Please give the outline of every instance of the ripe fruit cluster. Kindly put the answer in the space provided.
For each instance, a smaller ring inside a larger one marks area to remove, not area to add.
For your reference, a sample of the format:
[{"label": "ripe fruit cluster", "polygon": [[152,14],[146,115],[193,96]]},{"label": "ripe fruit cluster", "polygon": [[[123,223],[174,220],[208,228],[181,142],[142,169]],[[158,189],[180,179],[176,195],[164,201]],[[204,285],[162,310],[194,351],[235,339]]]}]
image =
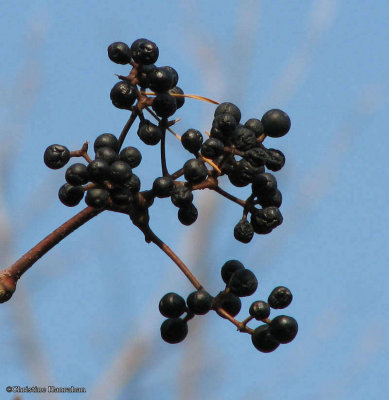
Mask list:
[{"label": "ripe fruit cluster", "polygon": [[[219,313],[219,315],[225,318],[225,311],[229,317],[234,317],[241,311],[241,302],[240,297],[253,296],[258,286],[258,282],[254,273],[237,260],[229,260],[221,267],[221,275],[226,287],[213,298],[206,290],[202,289],[190,293],[186,300],[177,293],[169,292],[162,297],[159,304],[159,310],[162,315],[167,318],[161,325],[161,338],[168,343],[179,343],[186,338],[188,331],[188,321],[196,315],[204,315],[212,309]],[[266,302],[259,300],[252,303],[249,310],[250,315],[238,326],[239,330],[247,332],[251,334],[253,346],[260,351],[266,353],[274,351],[281,343],[289,343],[297,336],[298,326],[294,318],[283,315],[278,316],[270,320],[270,309],[282,309],[287,307],[291,302],[293,298],[292,294],[288,288],[280,286],[273,289]],[[247,327],[247,323],[253,319],[264,322],[254,330]]]},{"label": "ripe fruit cluster", "polygon": [[[158,198],[170,198],[173,205],[178,208],[178,220],[185,225],[192,225],[198,217],[198,210],[193,203],[195,190],[211,189],[243,208],[242,217],[234,228],[234,237],[240,242],[249,243],[255,234],[268,234],[284,221],[279,208],[282,202],[282,196],[273,173],[279,170],[285,165],[285,157],[280,150],[265,147],[263,143],[266,137],[280,138],[289,131],[291,125],[289,117],[284,111],[273,109],[264,113],[261,119],[251,117],[243,124],[240,110],[235,104],[228,102],[219,103],[201,96],[185,94],[178,85],[179,75],[172,66],[155,66],[160,52],[155,42],[142,38],[134,41],[131,46],[121,42],[112,43],[108,48],[108,56],[114,63],[132,66],[128,76],[117,75],[120,81],[111,88],[110,96],[113,106],[132,112],[120,135],[109,133],[100,134],[94,141],[94,159],[89,156],[87,142],[79,150],[71,151],[63,145],[55,144],[48,147],[44,153],[44,162],[49,168],[56,169],[62,168],[74,157],[82,157],[87,163],[76,162],[70,165],[65,172],[66,183],[59,189],[58,195],[61,202],[70,208],[78,205],[85,196],[85,202],[89,207],[62,226],[62,230],[53,232],[50,246],[43,244],[40,248],[40,256],[79,226],[103,211],[107,210],[126,214],[144,235],[147,242],[156,244],[175,262],[196,289],[185,300],[176,293],[167,293],[161,300],[159,306],[161,314],[167,318],[161,325],[161,336],[167,343],[177,343],[182,341],[188,333],[188,321],[196,315],[202,315],[211,310],[236,325],[241,332],[249,333],[256,348],[263,352],[273,351],[281,343],[289,343],[297,334],[297,322],[291,317],[282,315],[269,320],[270,308],[282,309],[288,306],[292,300],[292,293],[285,287],[278,287],[273,290],[266,302],[258,300],[251,304],[248,318],[241,322],[235,319],[241,308],[241,297],[250,296],[256,292],[258,282],[254,273],[237,260],[226,261],[221,270],[222,278],[226,285],[224,290],[213,297],[206,291],[189,269],[170,248],[157,237],[150,227],[149,209]],[[203,133],[195,128],[185,129],[181,137],[171,129],[179,120],[170,118],[183,106],[187,97],[217,104],[211,129]],[[137,136],[147,146],[160,146],[162,175],[156,177],[151,188],[141,191],[141,180],[133,171],[142,161],[141,151],[133,146],[123,147],[124,140],[138,118]],[[190,158],[172,174],[168,170],[165,146],[167,131],[179,138],[184,149],[190,153]],[[237,187],[251,186],[251,193],[246,200],[239,199],[220,187],[219,177],[226,175],[230,183]],[[252,318],[265,323],[253,330],[247,324]],[[27,263],[32,257],[23,257],[20,262],[26,270],[34,261]],[[20,265],[16,263],[13,291],[20,274]],[[0,289],[4,288],[3,278],[0,274]],[[154,121],[144,117],[146,111]],[[7,292],[8,298],[13,294]]]}]

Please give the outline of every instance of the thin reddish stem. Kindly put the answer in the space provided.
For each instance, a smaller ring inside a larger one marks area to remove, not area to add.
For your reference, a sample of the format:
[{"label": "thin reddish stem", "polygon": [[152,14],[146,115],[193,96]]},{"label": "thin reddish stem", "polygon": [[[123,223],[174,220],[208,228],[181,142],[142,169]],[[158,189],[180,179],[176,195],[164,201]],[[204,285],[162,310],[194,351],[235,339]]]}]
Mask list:
[{"label": "thin reddish stem", "polygon": [[43,239],[8,268],[0,271],[0,302],[9,300],[16,287],[16,283],[19,278],[37,261],[45,254],[56,245],[71,233],[104,210],[97,210],[91,207],[88,207],[83,210],[71,218]]},{"label": "thin reddish stem", "polygon": [[168,246],[157,236],[154,233],[148,226],[147,228],[141,229],[144,233],[147,240],[152,242],[158,246],[161,250],[165,252],[180,269],[192,284],[197,290],[201,290],[203,287],[182,260],[174,253],[172,249]]}]

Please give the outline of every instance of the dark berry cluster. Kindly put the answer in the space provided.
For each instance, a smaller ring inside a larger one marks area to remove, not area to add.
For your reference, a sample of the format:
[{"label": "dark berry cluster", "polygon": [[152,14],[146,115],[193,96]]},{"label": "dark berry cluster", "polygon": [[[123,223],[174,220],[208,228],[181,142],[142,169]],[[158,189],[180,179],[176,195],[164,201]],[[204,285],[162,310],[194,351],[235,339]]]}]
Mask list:
[{"label": "dark berry cluster", "polygon": [[[176,293],[171,292],[164,295],[159,304],[159,310],[162,315],[167,318],[161,325],[161,338],[168,343],[179,343],[186,338],[188,331],[188,321],[196,315],[203,315],[212,309],[224,318],[232,320],[237,326],[240,331],[249,333],[252,338],[252,342],[256,349],[265,353],[274,351],[279,345],[291,342],[297,334],[298,328],[296,320],[290,316],[281,315],[269,320],[270,309],[282,309],[287,307],[291,302],[293,298],[292,294],[288,288],[281,286],[275,288],[269,296],[267,302],[259,300],[252,303],[249,310],[250,316],[241,322],[234,319],[241,309],[241,302],[240,297],[253,296],[258,286],[258,282],[254,273],[237,260],[229,260],[221,267],[221,276],[226,285],[225,289],[213,297],[205,290],[201,289],[191,293],[186,300]],[[253,319],[264,322],[254,330],[248,327],[247,323]]]},{"label": "dark berry cluster", "polygon": [[[260,119],[252,118],[241,124],[241,110],[230,102],[219,103],[201,96],[185,94],[178,85],[178,72],[170,66],[155,66],[160,51],[154,42],[143,38],[134,41],[131,46],[121,42],[112,43],[108,48],[108,56],[115,63],[132,66],[128,76],[118,75],[119,81],[111,90],[110,97],[115,107],[131,111],[130,117],[119,136],[109,133],[100,134],[94,141],[94,159],[89,157],[87,142],[80,150],[70,151],[64,146],[55,144],[48,147],[44,154],[44,162],[49,168],[56,169],[64,167],[72,157],[83,157],[88,164],[76,163],[69,166],[65,174],[66,183],[59,189],[59,197],[62,203],[71,207],[76,206],[85,197],[86,204],[97,212],[108,210],[127,214],[145,236],[146,241],[155,243],[179,266],[197,290],[189,295],[186,301],[176,293],[167,293],[159,303],[160,312],[167,318],[161,327],[162,338],[169,343],[178,343],[186,337],[188,330],[187,322],[196,315],[202,315],[212,309],[235,324],[239,330],[250,333],[254,344],[258,350],[266,352],[274,350],[279,344],[291,341],[297,333],[297,323],[293,318],[281,315],[269,321],[270,308],[279,309],[285,308],[292,300],[291,292],[285,287],[274,288],[267,302],[255,301],[250,308],[250,317],[241,322],[234,319],[241,309],[240,297],[251,296],[256,291],[258,283],[254,273],[235,260],[227,261],[221,269],[222,278],[226,285],[225,289],[212,298],[180,259],[154,233],[150,227],[149,209],[157,198],[170,198],[173,205],[178,208],[178,220],[185,225],[192,225],[198,217],[198,211],[193,202],[195,190],[210,189],[243,207],[242,217],[233,230],[235,238],[244,243],[250,242],[255,234],[268,234],[284,220],[279,210],[282,202],[282,196],[273,173],[284,167],[285,157],[281,151],[265,147],[263,143],[267,136],[275,138],[284,136],[290,130],[290,119],[286,113],[278,109],[267,111]],[[186,129],[181,137],[171,129],[179,120],[168,120],[184,104],[185,96],[217,104],[210,132],[203,135],[200,130],[194,128]],[[139,121],[136,134],[144,144],[160,147],[162,173],[154,180],[151,189],[140,191],[141,181],[133,171],[142,161],[141,152],[134,146],[122,147],[127,135],[137,118]],[[184,149],[190,153],[190,158],[172,174],[168,171],[165,143],[168,130],[180,140]],[[251,186],[251,194],[245,201],[230,194],[219,186],[219,177],[227,175],[231,184],[238,187]],[[254,318],[266,323],[254,330],[247,327],[247,322]]]},{"label": "dark berry cluster", "polygon": [[[82,163],[75,163],[69,166],[65,174],[66,183],[59,189],[58,195],[61,202],[67,206],[73,207],[80,203],[86,191],[85,200],[86,204],[97,209],[103,209],[109,206],[125,206],[129,207],[133,204],[134,198],[140,189],[140,181],[137,175],[132,171],[140,164],[142,157],[138,149],[130,146],[124,148],[119,152],[118,139],[113,134],[105,133],[97,137],[94,143],[95,158],[86,165]],[[72,154],[66,147],[59,145],[52,145],[47,148],[44,155],[44,160],[47,166],[54,169],[60,168],[68,162]]]}]

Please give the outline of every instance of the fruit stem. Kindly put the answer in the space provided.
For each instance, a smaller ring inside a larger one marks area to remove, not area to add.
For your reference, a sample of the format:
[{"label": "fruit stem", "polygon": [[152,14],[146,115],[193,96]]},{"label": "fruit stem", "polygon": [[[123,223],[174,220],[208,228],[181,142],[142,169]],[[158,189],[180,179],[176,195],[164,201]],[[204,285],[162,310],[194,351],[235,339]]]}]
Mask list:
[{"label": "fruit stem", "polygon": [[[16,286],[18,279],[37,261],[51,249],[71,233],[104,210],[98,210],[91,207],[88,207],[83,210],[71,218],[52,232],[26,253],[7,269],[0,271],[0,303],[9,300]],[[12,293],[10,293],[10,289],[13,285]]]},{"label": "fruit stem", "polygon": [[129,131],[137,116],[138,115],[136,109],[134,109],[131,114],[130,118],[129,119],[123,128],[118,140],[118,151],[120,150],[127,134]]},{"label": "fruit stem", "polygon": [[228,199],[242,206],[242,207],[246,207],[246,201],[240,199],[230,194],[222,189],[218,186],[212,186],[210,188]]},{"label": "fruit stem", "polygon": [[[220,103],[216,101],[206,97],[198,95],[190,94],[183,94],[173,93],[169,93],[171,96],[176,97],[185,97],[203,101],[218,105]],[[156,93],[154,92],[145,92],[145,95],[156,95]]]},{"label": "fruit stem", "polygon": [[[146,105],[145,109],[159,122],[160,122],[160,118],[148,107]],[[181,140],[181,137],[177,134],[169,127],[166,129],[173,134],[177,139]]]},{"label": "fruit stem", "polygon": [[160,127],[162,128],[162,133],[160,149],[161,153],[161,158],[162,176],[164,177],[169,176],[166,160],[166,148],[165,144],[166,136],[167,123],[167,119],[162,119],[160,123]]},{"label": "fruit stem", "polygon": [[165,244],[158,236],[156,236],[149,226],[148,226],[141,229],[145,235],[147,241],[150,241],[157,245],[161,250],[165,252],[180,269],[196,289],[199,290],[203,289],[203,287],[200,283],[185,264],[173,251],[170,247]]}]

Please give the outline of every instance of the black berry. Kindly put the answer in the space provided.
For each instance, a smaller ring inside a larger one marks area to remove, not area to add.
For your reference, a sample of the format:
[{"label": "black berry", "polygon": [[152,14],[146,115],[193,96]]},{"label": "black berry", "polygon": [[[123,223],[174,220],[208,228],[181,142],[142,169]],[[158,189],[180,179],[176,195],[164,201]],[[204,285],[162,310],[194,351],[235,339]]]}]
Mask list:
[{"label": "black berry", "polygon": [[152,189],[156,196],[160,198],[163,198],[168,197],[171,195],[174,185],[172,178],[168,177],[159,177],[154,180]]},{"label": "black berry", "polygon": [[289,130],[291,126],[291,122],[289,116],[284,111],[277,109],[273,109],[266,112],[261,119],[264,129],[266,135],[272,137],[276,138],[284,136]]},{"label": "black berry", "polygon": [[159,310],[162,315],[168,318],[176,318],[182,315],[186,310],[186,305],[185,301],[181,296],[173,292],[171,292],[164,295],[161,299],[159,303]]},{"label": "black berry", "polygon": [[95,182],[100,182],[109,179],[110,173],[110,166],[106,160],[102,159],[98,159],[93,161],[88,164],[87,169],[88,175],[91,180]]},{"label": "black berry", "polygon": [[130,63],[131,59],[131,54],[130,49],[127,44],[126,44],[122,42],[113,42],[108,48],[108,55],[111,61],[115,63],[124,65]]},{"label": "black berry", "polygon": [[247,128],[254,132],[255,136],[258,137],[264,133],[264,130],[262,122],[258,119],[253,118],[251,119],[250,119],[243,125]]},{"label": "black berry", "polygon": [[228,283],[228,286],[231,292],[240,297],[250,296],[256,291],[258,284],[257,278],[253,272],[247,269],[241,269],[233,273]]},{"label": "black berry", "polygon": [[75,206],[80,203],[84,195],[84,190],[82,186],[74,186],[67,183],[66,182],[59,190],[58,195],[61,202],[65,205],[71,207]]},{"label": "black berry", "polygon": [[162,323],[161,328],[161,336],[164,341],[168,343],[173,344],[178,343],[184,340],[187,335],[188,331],[188,327],[187,322],[180,318],[169,318]]},{"label": "black berry", "polygon": [[100,135],[95,139],[94,146],[95,153],[97,149],[101,147],[108,147],[116,151],[118,151],[119,145],[118,140],[115,135],[114,135],[110,133],[105,133]]},{"label": "black berry", "polygon": [[129,146],[122,149],[119,156],[120,160],[124,161],[129,164],[130,168],[136,168],[141,163],[142,157],[141,153],[140,152],[137,148]]},{"label": "black berry", "polygon": [[249,310],[249,314],[257,320],[263,320],[268,318],[270,314],[270,308],[269,304],[263,301],[257,301],[253,303],[252,303]]},{"label": "black berry", "polygon": [[75,163],[68,167],[68,168],[65,174],[65,178],[66,180],[70,185],[77,186],[85,184],[89,181],[89,178],[86,165],[85,165],[81,163]]},{"label": "black berry", "polygon": [[156,62],[158,58],[159,54],[159,50],[156,44],[149,40],[144,38],[140,38],[133,42],[131,46],[131,55],[136,63],[145,64],[152,64]]},{"label": "black berry", "polygon": [[237,260],[230,260],[226,262],[225,262],[221,269],[221,276],[223,280],[227,285],[229,281],[233,273],[234,273],[239,270],[245,269],[244,265],[239,261]]},{"label": "black berry", "polygon": [[235,227],[234,230],[234,235],[235,239],[243,243],[248,243],[252,240],[254,233],[254,231],[252,226],[247,220],[241,219]]},{"label": "black berry", "polygon": [[199,151],[203,142],[203,137],[199,130],[193,129],[189,129],[182,135],[181,140],[181,142],[184,148],[190,152],[195,153]]},{"label": "black berry", "polygon": [[212,297],[209,293],[204,290],[200,290],[198,291],[193,292],[188,296],[187,300],[187,304],[189,311],[195,314],[199,315],[203,315],[207,313],[211,308],[212,306],[212,302],[213,298]]},{"label": "black berry", "polygon": [[58,144],[55,144],[48,146],[44,153],[44,162],[46,166],[52,169],[59,169],[66,165],[70,158],[70,153],[67,147]]},{"label": "black berry", "polygon": [[95,159],[100,159],[104,160],[109,164],[111,164],[119,159],[117,152],[113,149],[109,147],[100,147],[96,149],[95,155]]},{"label": "black berry", "polygon": [[138,95],[136,86],[131,85],[129,82],[124,81],[120,81],[111,89],[110,96],[112,102],[114,106],[120,109],[126,109],[130,110],[136,99]]},{"label": "black berry", "polygon": [[267,353],[274,351],[279,345],[279,343],[274,337],[271,333],[268,325],[262,325],[257,327],[252,334],[252,342],[256,349],[262,352]]},{"label": "black berry", "polygon": [[112,163],[110,167],[110,179],[114,182],[120,184],[125,182],[131,177],[132,173],[131,167],[125,162],[120,160]]},{"label": "black berry", "polygon": [[202,182],[207,178],[208,172],[204,162],[198,159],[191,159],[186,162],[185,163],[183,167],[184,175],[185,179],[192,184],[198,184]]},{"label": "black berry", "polygon": [[212,159],[216,158],[223,154],[224,150],[224,145],[222,141],[218,139],[214,138],[208,138],[201,147],[201,154],[205,157]]},{"label": "black berry", "polygon": [[174,185],[171,196],[171,200],[173,204],[177,207],[181,208],[186,206],[191,203],[192,203],[193,199],[193,194],[189,187],[185,185]]},{"label": "black berry", "polygon": [[150,145],[155,145],[159,143],[161,139],[162,135],[162,132],[160,128],[148,120],[144,120],[139,124],[139,128],[137,132],[137,133],[139,137],[145,144]]},{"label": "black berry", "polygon": [[231,114],[235,119],[237,124],[238,122],[239,124],[241,117],[241,113],[239,109],[236,105],[233,104],[228,102],[224,102],[224,103],[219,104],[215,110],[214,117],[215,115],[215,117],[221,114],[226,113]]},{"label": "black berry", "polygon": [[283,286],[279,286],[275,288],[274,288],[270,295],[269,294],[268,301],[269,305],[274,309],[281,309],[285,308],[292,302],[293,296],[290,290],[287,288]]},{"label": "black berry", "polygon": [[157,94],[153,101],[152,106],[153,109],[158,116],[162,118],[167,118],[174,114],[177,108],[177,104],[176,103],[175,98],[168,93],[167,92],[163,92]]},{"label": "black berry", "polygon": [[178,209],[178,218],[181,223],[188,226],[189,225],[193,224],[197,219],[198,215],[198,211],[196,207],[191,203],[186,206]]},{"label": "black berry", "polygon": [[298,330],[298,326],[297,321],[293,318],[285,315],[281,315],[274,318],[270,324],[270,331],[272,335],[278,342],[283,344],[291,342],[297,334]]},{"label": "black berry", "polygon": [[251,219],[250,221],[254,229],[254,232],[258,234],[265,234],[269,233],[276,227],[282,224],[283,218],[281,213],[278,208],[274,207],[269,207],[259,210],[258,210],[251,215]]},{"label": "black berry", "polygon": [[87,205],[97,209],[101,209],[105,207],[107,205],[109,198],[109,193],[107,190],[100,188],[91,188],[90,190],[89,188],[85,197],[85,201]]},{"label": "black berry", "polygon": [[267,158],[265,163],[267,168],[270,170],[275,172],[278,171],[284,166],[285,162],[285,157],[283,153],[279,150],[273,149],[268,149],[267,152]]}]

